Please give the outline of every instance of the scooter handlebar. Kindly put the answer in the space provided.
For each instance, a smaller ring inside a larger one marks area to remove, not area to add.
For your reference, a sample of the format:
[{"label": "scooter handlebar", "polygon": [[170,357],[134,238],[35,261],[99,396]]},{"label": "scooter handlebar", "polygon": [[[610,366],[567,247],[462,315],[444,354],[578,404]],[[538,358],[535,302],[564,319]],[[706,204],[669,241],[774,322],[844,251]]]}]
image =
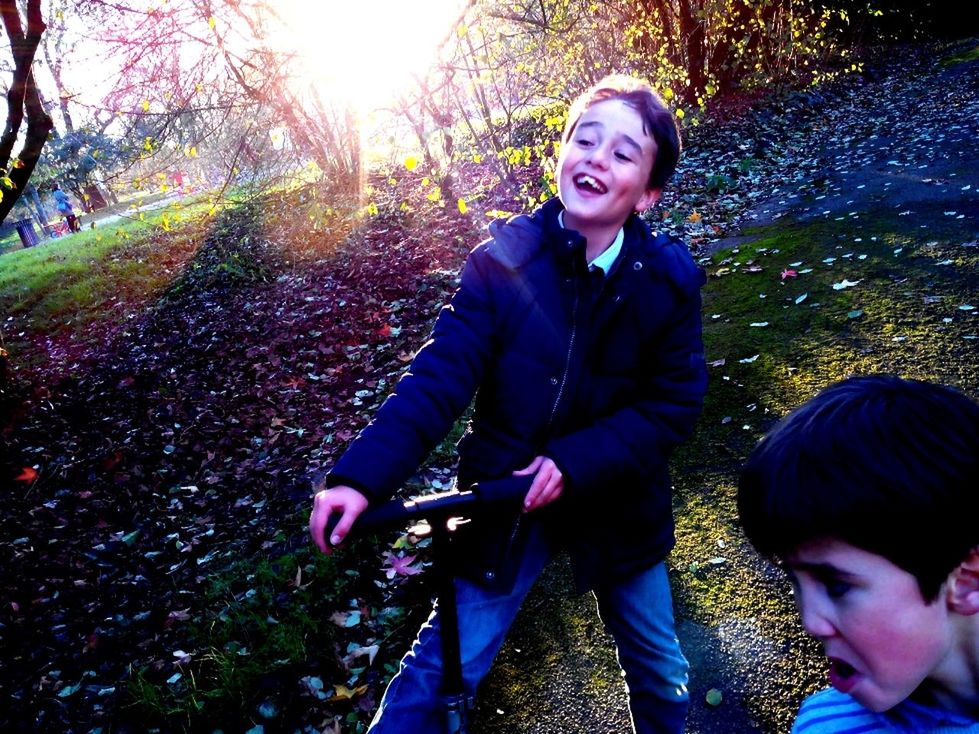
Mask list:
[{"label": "scooter handlebar", "polygon": [[[361,535],[402,528],[411,521],[421,519],[432,521],[459,515],[477,505],[494,505],[519,504],[525,496],[533,479],[532,475],[505,478],[480,482],[465,491],[451,491],[413,497],[407,500],[395,499],[367,509],[356,520],[351,530]],[[329,537],[340,519],[340,515],[332,515],[327,525],[326,536]]]}]

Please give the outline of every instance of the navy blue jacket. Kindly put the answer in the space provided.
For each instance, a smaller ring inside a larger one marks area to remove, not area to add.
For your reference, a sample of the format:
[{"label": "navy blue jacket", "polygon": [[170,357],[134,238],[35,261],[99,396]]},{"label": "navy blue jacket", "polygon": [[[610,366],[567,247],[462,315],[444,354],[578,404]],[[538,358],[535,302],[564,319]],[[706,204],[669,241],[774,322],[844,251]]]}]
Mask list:
[{"label": "navy blue jacket", "polygon": [[521,519],[514,515],[484,517],[460,538],[461,573],[488,581],[496,580],[500,564],[519,545],[521,523],[544,522],[551,537],[569,548],[579,588],[586,588],[605,578],[632,573],[662,560],[674,544],[668,459],[675,446],[688,436],[701,409],[707,381],[703,351],[699,291],[706,278],[682,243],[665,235],[654,235],[636,215],[626,220],[623,249],[607,277],[587,270],[584,237],[559,225],[560,202],[554,198],[533,214],[490,225],[491,238],[470,252],[458,290],[439,315],[430,338],[369,425],[357,437],[329,474],[329,485],[348,484],[364,492],[372,503],[386,500],[411,475],[476,396],[473,418],[459,445],[459,485],[508,475],[540,454],[551,458],[565,475],[562,499]]}]

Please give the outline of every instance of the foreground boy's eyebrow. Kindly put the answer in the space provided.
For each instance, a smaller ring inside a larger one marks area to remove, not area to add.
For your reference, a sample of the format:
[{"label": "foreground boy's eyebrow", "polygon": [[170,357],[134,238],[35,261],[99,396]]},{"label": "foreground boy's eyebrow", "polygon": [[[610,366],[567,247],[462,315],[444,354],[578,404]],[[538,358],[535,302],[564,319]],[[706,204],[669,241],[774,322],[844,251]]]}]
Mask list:
[{"label": "foreground boy's eyebrow", "polygon": [[[621,133],[620,136],[626,143],[635,148],[639,154],[643,154],[643,149],[640,143],[639,143],[627,134]],[[595,127],[604,129],[604,124],[596,120],[594,121],[590,121],[584,122],[579,125],[579,129],[590,127]]]},{"label": "foreground boy's eyebrow", "polygon": [[855,575],[828,563],[785,562],[784,567],[790,574],[800,571],[807,573],[818,578],[834,577],[835,578],[853,578]]}]

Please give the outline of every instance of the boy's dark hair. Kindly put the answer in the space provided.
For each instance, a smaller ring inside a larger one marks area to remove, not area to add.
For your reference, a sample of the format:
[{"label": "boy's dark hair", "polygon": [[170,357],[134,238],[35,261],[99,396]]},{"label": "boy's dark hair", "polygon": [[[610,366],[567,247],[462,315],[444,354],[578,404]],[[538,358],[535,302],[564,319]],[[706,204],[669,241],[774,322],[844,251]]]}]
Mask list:
[{"label": "boy's dark hair", "polygon": [[642,118],[644,131],[652,137],[657,146],[647,188],[662,190],[675,170],[682,146],[678,127],[675,118],[659,95],[646,83],[636,78],[624,75],[608,75],[575,99],[569,110],[562,143],[567,144],[573,134],[579,120],[586,110],[598,103],[615,99],[622,101],[635,109]]},{"label": "boy's dark hair", "polygon": [[925,601],[935,601],[948,575],[979,542],[979,404],[953,389],[930,383],[882,375],[851,378],[830,386],[775,425],[753,450],[741,474],[738,498],[739,515],[747,537],[760,553],[778,561],[808,541],[831,537],[884,557],[915,577]]}]

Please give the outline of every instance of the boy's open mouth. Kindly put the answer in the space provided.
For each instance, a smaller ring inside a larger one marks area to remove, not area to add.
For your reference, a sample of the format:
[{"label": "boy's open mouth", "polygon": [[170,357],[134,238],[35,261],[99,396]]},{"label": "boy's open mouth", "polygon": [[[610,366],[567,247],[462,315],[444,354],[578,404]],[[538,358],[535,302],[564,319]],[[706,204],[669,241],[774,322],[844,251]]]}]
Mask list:
[{"label": "boy's open mouth", "polygon": [[574,183],[577,188],[592,192],[594,193],[603,194],[607,192],[607,188],[602,182],[587,174],[580,174],[574,178]]},{"label": "boy's open mouth", "polygon": [[857,672],[855,668],[845,661],[838,658],[829,658],[829,677],[831,685],[838,690],[845,693],[849,691],[857,681]]}]

